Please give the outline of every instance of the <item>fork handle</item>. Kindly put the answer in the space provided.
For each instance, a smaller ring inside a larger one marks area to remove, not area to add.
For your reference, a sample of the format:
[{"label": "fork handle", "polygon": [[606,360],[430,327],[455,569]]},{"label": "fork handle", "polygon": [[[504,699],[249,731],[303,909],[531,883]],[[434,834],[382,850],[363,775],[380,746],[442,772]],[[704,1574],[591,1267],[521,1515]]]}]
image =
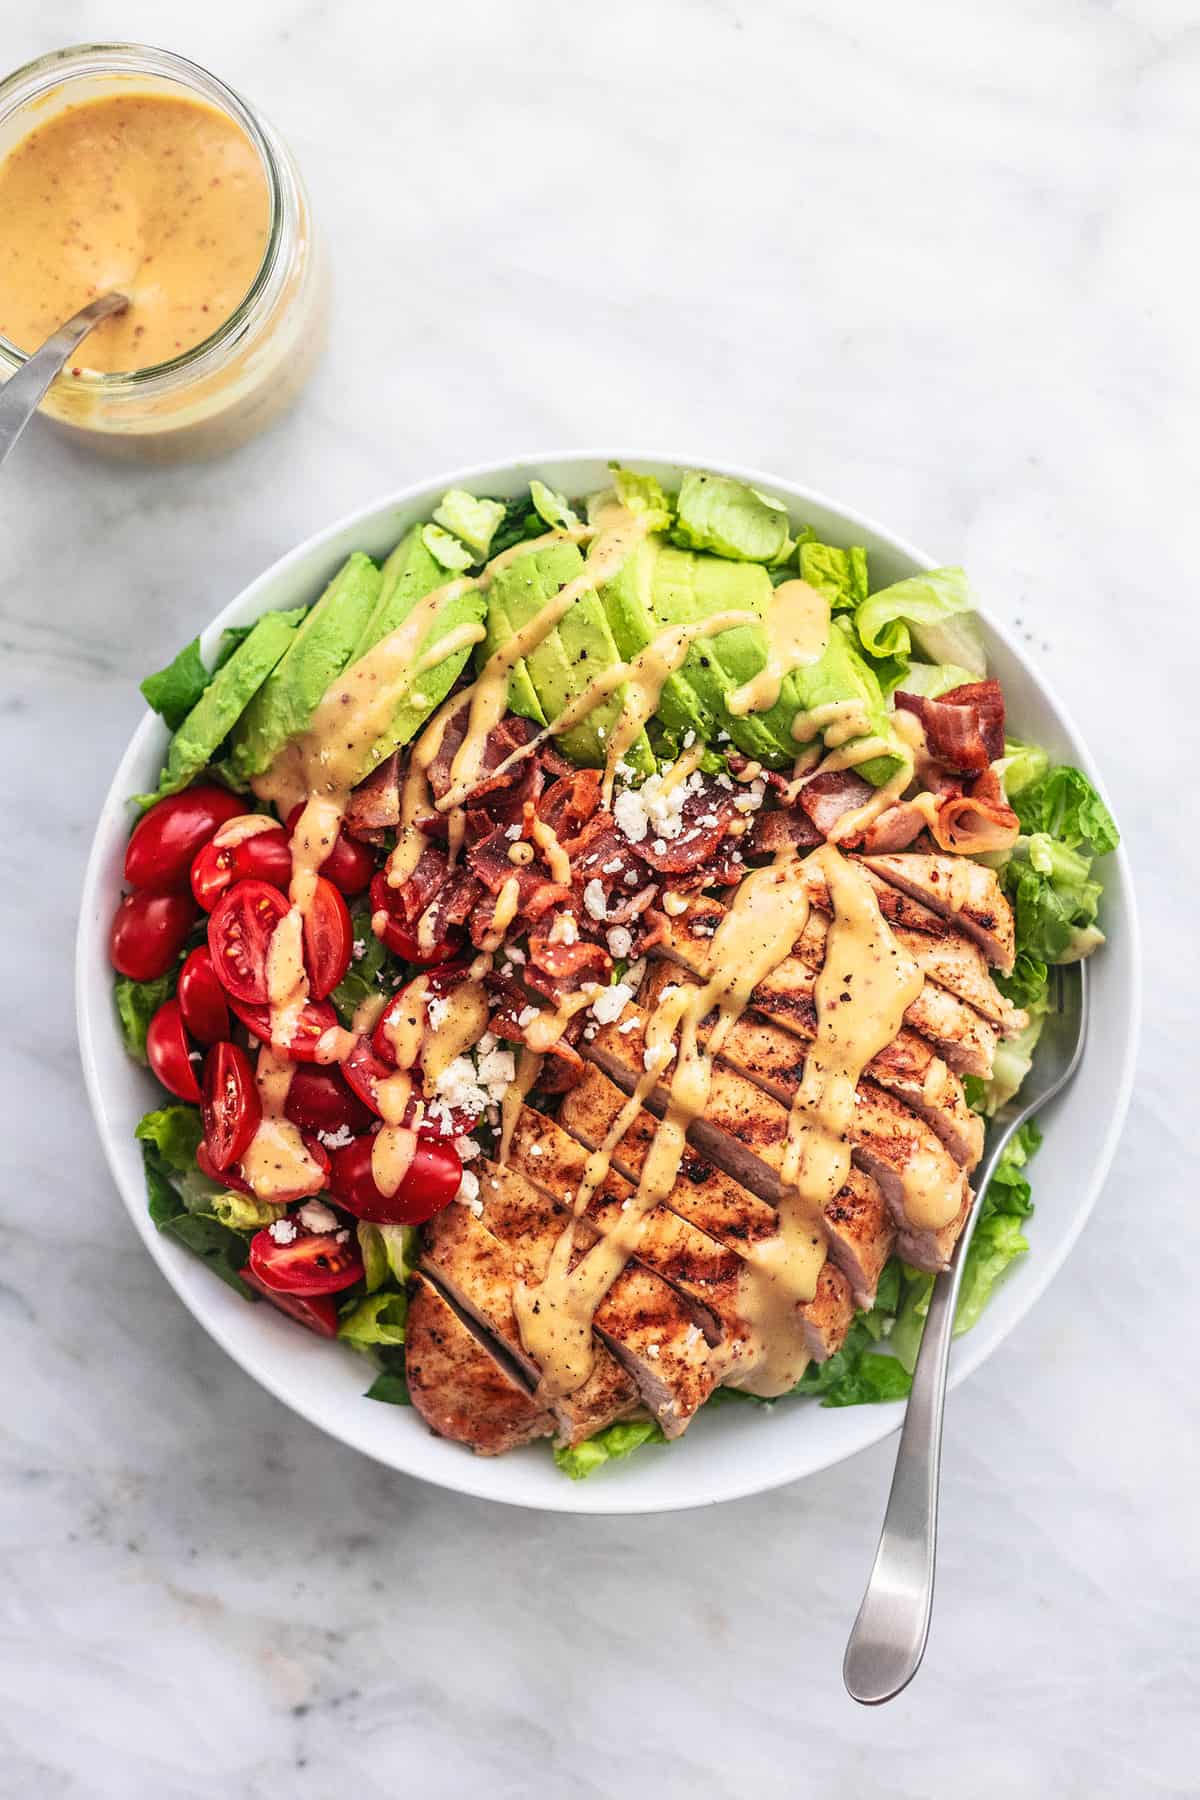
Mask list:
[{"label": "fork handle", "polygon": [[844,1684],[854,1700],[876,1705],[895,1697],[915,1675],[924,1655],[931,1616],[935,1568],[941,1446],[945,1396],[956,1299],[965,1258],[964,1243],[950,1269],[935,1278],[916,1364],[879,1546],[860,1608],[848,1641],[843,1667]]}]

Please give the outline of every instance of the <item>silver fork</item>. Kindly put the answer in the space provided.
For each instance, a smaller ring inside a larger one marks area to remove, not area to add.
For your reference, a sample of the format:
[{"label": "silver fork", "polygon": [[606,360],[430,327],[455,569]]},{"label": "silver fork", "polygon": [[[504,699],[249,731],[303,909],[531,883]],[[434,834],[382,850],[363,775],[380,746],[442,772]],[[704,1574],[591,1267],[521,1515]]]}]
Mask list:
[{"label": "silver fork", "polygon": [[861,1606],[848,1640],[842,1676],[849,1694],[862,1704],[880,1704],[896,1696],[916,1674],[925,1652],[931,1618],[935,1565],[942,1424],[956,1302],[981,1198],[1013,1133],[1065,1087],[1079,1066],[1086,1037],[1088,1010],[1086,965],[1081,963],[1051,970],[1050,1005],[1032,1067],[1016,1099],[999,1112],[988,1128],[985,1154],[977,1174],[976,1200],[958,1243],[951,1267],[935,1279],[917,1360],[879,1546]]}]

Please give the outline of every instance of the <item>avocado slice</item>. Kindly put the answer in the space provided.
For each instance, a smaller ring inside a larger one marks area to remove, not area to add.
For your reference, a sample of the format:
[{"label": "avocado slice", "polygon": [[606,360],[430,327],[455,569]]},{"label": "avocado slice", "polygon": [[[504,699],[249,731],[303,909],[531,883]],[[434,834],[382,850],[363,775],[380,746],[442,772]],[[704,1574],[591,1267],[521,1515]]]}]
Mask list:
[{"label": "avocado slice", "polygon": [[253,698],[294,641],[305,608],[282,612],[269,612],[259,619],[227,661],[218,669],[198,701],[182,721],[172,738],[166,764],[155,792],[134,797],[142,807],[182,790],[208,765]]},{"label": "avocado slice", "polygon": [[234,771],[243,781],[267,769],[285,743],[304,732],[329,685],[346,665],[379,598],[382,576],[373,561],[362,552],[354,552],[330,582],[308,615],[279,663],[248,705],[233,734],[232,756]]},{"label": "avocado slice", "polygon": [[[455,580],[427,550],[420,526],[415,526],[402,538],[384,564],[378,600],[362,632],[350,662],[358,660],[403,623],[418,602],[436,589],[453,584]],[[374,744],[357,779],[362,779],[396,748],[407,743],[438,705],[444,700],[470,658],[469,646],[453,653],[417,677],[417,685],[399,705],[388,730]],[[439,610],[419,649],[426,650],[462,624],[483,622],[486,600],[478,589],[470,587],[451,596]]]},{"label": "avocado slice", "polygon": [[[621,660],[600,595],[586,591],[574,602],[557,625],[510,673],[509,703],[513,710],[544,724],[559,716],[601,673]],[[582,574],[586,565],[576,545],[560,541],[522,555],[496,573],[489,590],[487,655],[506,643],[564,587]],[[609,735],[621,715],[626,693],[622,686],[592,709],[584,720],[559,736],[560,747],[572,760],[586,766],[603,766]],[[639,772],[651,772],[655,763],[643,733],[626,754],[625,760]]]},{"label": "avocado slice", "polygon": [[[624,661],[631,661],[658,633],[651,600],[654,572],[662,544],[660,539],[650,536],[639,545],[617,574],[601,591],[601,599],[618,653]],[[657,718],[678,750],[690,733],[707,743],[716,735],[715,714],[703,703],[692,687],[678,673],[669,675],[661,688]]]}]

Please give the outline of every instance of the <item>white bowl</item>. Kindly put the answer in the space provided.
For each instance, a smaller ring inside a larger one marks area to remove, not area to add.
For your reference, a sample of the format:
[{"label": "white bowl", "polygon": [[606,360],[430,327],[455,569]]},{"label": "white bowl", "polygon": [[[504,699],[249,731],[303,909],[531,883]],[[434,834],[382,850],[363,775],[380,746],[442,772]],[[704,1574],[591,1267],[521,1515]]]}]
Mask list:
[{"label": "white bowl", "polygon": [[[121,888],[123,854],[131,820],[126,797],[154,786],[168,737],[160,720],[148,713],[132,737],[101,811],[85,881],[77,948],[77,1012],[84,1072],[93,1109],[114,1178],[146,1247],[192,1313],[239,1364],[303,1417],[383,1464],[451,1489],[507,1503],[575,1513],[634,1513],[680,1509],[760,1492],[820,1470],[885,1437],[901,1422],[900,1403],[836,1410],[794,1400],[769,1409],[724,1407],[699,1418],[680,1443],[644,1451],[581,1484],[559,1474],[545,1443],[490,1461],[431,1435],[415,1412],[363,1399],[372,1372],[362,1356],[307,1335],[268,1306],[244,1303],[183,1249],[157,1233],[148,1217],[134,1124],[163,1095],[151,1076],[126,1059],[113,1015],[106,935]],[[1092,963],[1092,1024],[1084,1066],[1068,1093],[1054,1106],[1034,1176],[1037,1209],[1029,1227],[1030,1247],[972,1332],[956,1345],[951,1379],[956,1384],[992,1354],[1037,1299],[1070,1250],[1102,1186],[1125,1115],[1132,1084],[1140,1010],[1139,962],[1133,889],[1123,851],[1105,865],[1104,922],[1110,941]],[[310,602],[352,549],[383,557],[413,521],[426,517],[450,485],[500,496],[515,495],[535,476],[572,495],[605,485],[606,456],[574,452],[458,471],[390,496],[319,532],[270,568],[222,611],[202,636],[207,655],[224,627],[250,622],[266,611]],[[985,625],[991,669],[1003,681],[1014,732],[1097,775],[1091,758],[1060,703],[1010,640],[991,623]],[[824,539],[867,545],[877,587],[935,563],[883,528],[777,476],[730,468],[734,474],[788,500],[794,525],[810,523]],[[706,459],[686,462],[620,452],[619,460],[675,480],[683,467],[724,468]]]}]

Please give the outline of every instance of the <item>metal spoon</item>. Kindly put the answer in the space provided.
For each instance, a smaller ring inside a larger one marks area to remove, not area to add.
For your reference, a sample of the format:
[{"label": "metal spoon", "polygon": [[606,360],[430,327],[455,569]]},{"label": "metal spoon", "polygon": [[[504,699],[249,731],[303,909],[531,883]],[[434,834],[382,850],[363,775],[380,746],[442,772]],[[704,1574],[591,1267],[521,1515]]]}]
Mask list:
[{"label": "metal spoon", "polygon": [[101,320],[126,309],[130,302],[125,295],[113,291],[89,303],[58,328],[25,362],[0,390],[0,465],[4,462],[50,386],[79,344]]},{"label": "metal spoon", "polygon": [[[978,1197],[961,1235],[951,1267],[935,1279],[916,1364],[879,1546],[860,1609],[849,1638],[843,1664],[843,1681],[851,1697],[863,1704],[879,1704],[894,1698],[915,1675],[923,1659],[930,1625],[935,1567],[942,1424],[956,1302],[979,1205]],[[1015,1104],[1002,1110],[989,1128],[986,1155],[977,1173],[976,1194],[981,1197],[1012,1134],[1068,1083],[1078,1067],[1085,1043],[1088,1013],[1086,965],[1054,969],[1052,997],[1033,1065]]]}]

